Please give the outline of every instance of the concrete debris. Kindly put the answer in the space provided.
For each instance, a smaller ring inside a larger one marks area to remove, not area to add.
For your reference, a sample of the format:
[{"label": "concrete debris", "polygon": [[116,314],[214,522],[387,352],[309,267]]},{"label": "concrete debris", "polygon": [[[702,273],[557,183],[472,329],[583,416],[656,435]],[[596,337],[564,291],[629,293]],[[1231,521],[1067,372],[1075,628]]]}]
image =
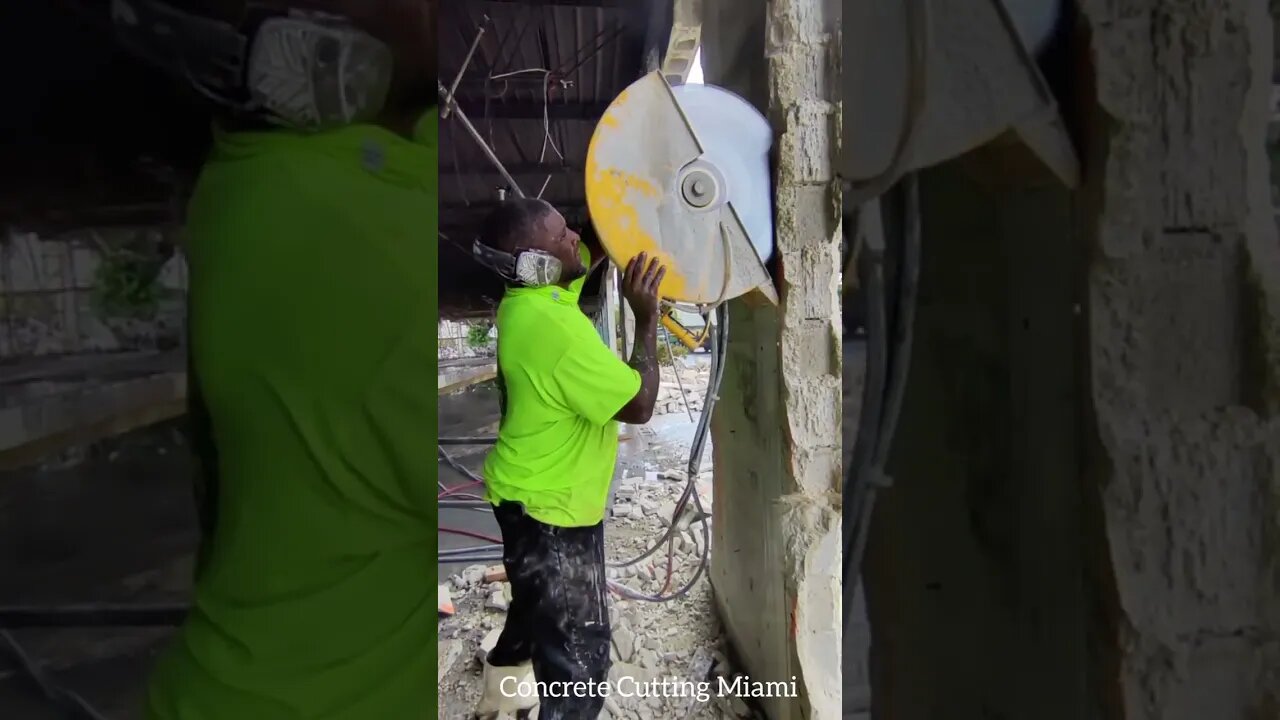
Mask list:
[{"label": "concrete debris", "polygon": [[681,367],[677,372],[668,367],[662,368],[660,384],[654,414],[659,415],[678,413],[691,413],[696,417],[703,407],[710,377],[710,365],[700,364],[695,367]]},{"label": "concrete debris", "polygon": [[507,578],[505,567],[500,566],[492,566],[486,569],[482,578],[485,583],[505,582]]},{"label": "concrete debris", "polygon": [[486,609],[492,609],[504,612],[509,608],[509,600],[501,590],[491,593],[485,605]]},{"label": "concrete debris", "polygon": [[438,645],[438,683],[444,680],[447,674],[453,672],[455,664],[462,655],[465,647],[465,643],[455,639],[439,640]]},{"label": "concrete debris", "polygon": [[[631,691],[627,697],[615,692],[609,699],[600,717],[621,720],[686,717],[696,720],[722,720],[732,708],[716,698],[714,682],[708,698],[700,702],[696,696],[641,692],[632,684],[668,680],[670,685],[708,674],[691,666],[697,659],[723,655],[721,630],[712,609],[710,588],[706,572],[685,596],[671,602],[657,603],[625,599],[614,593],[610,597],[609,617],[612,637],[610,679]],[[498,640],[510,601],[510,585],[478,564],[460,572],[453,596],[459,612],[440,622],[441,642],[457,641],[464,643],[466,662],[452,662],[440,681],[441,699],[438,717],[450,720],[466,719],[480,696],[482,659]],[[618,484],[612,516],[606,523],[606,550],[609,563],[627,562],[643,554],[664,535],[685,483],[666,480],[668,476],[684,477],[676,466],[680,458],[670,458],[651,475],[625,474]],[[700,558],[702,526],[694,522],[671,540],[671,580],[667,578],[668,547],[666,543],[639,564],[606,568],[609,579],[646,595],[670,594],[686,585],[696,572]],[[709,507],[710,481],[699,489]],[[681,520],[692,520],[692,507]]]},{"label": "concrete debris", "polygon": [[481,583],[484,579],[486,567],[482,565],[472,565],[464,569],[461,576],[465,583],[465,587],[471,587]]}]

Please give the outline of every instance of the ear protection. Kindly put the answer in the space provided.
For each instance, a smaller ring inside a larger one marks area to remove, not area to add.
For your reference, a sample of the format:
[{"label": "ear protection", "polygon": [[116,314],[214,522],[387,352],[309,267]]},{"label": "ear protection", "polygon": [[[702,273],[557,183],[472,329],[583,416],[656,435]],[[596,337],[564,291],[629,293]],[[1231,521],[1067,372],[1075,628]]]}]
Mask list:
[{"label": "ear protection", "polygon": [[154,64],[181,77],[203,95],[223,107],[293,129],[311,131],[371,120],[384,109],[391,82],[394,61],[389,47],[338,16],[310,11],[281,11],[250,4],[246,21],[239,26],[183,12],[156,0],[112,0],[112,18],[122,41]]},{"label": "ear protection", "polygon": [[562,263],[555,257],[541,250],[526,249],[510,254],[491,247],[477,240],[473,244],[473,257],[481,264],[490,269],[508,281],[531,287],[547,286],[559,282],[563,271]]}]

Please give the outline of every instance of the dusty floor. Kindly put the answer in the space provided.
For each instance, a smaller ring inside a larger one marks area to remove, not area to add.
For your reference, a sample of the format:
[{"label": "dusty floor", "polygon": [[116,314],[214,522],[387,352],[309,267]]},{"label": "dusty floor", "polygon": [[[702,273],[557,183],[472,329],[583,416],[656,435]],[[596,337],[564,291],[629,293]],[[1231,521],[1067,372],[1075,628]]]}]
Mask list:
[{"label": "dusty floor", "polygon": [[[613,679],[626,675],[643,682],[710,680],[710,697],[704,700],[685,690],[668,690],[664,696],[642,697],[634,684],[620,683],[603,716],[640,719],[673,717],[704,718],[748,717],[752,714],[746,700],[716,696],[718,674],[732,674],[712,608],[710,586],[704,574],[685,597],[664,604],[611,597],[611,620],[614,632]],[[695,425],[678,401],[679,386],[669,374],[660,413],[645,427],[624,429],[613,508],[606,524],[606,546],[610,562],[628,561],[643,553],[665,531],[684,483],[666,476],[683,477]],[[480,694],[480,649],[495,640],[505,620],[505,584],[476,581],[486,565],[455,564],[442,568],[441,579],[447,579],[457,614],[440,622],[440,715],[441,720],[467,719]],[[484,389],[441,399],[441,435],[477,435],[496,420],[496,400],[491,390]],[[666,583],[666,549],[634,567],[609,571],[614,579],[646,594],[657,594]],[[672,587],[681,587],[693,578],[703,546],[701,532],[680,533],[674,543]],[[453,509],[441,512],[441,524],[486,533],[497,533],[490,516]],[[700,469],[699,493],[709,512],[711,500],[709,445]],[[485,448],[477,446],[453,453],[459,461],[475,471],[482,465]],[[694,371],[683,376],[684,389],[700,397],[705,384],[705,372]],[[475,544],[475,539],[441,537],[442,547]],[[447,486],[464,481],[460,476],[441,470]],[[698,403],[690,403],[696,420]],[[695,365],[706,363],[704,358],[691,361]]]},{"label": "dusty floor", "polygon": [[[89,448],[79,465],[72,462],[0,474],[0,605],[111,602],[125,603],[181,603],[190,587],[190,556],[196,541],[186,449],[175,425],[169,424],[130,434]],[[139,719],[145,676],[171,630],[161,629],[40,630],[15,631],[14,636],[55,681],[81,695],[110,720]],[[39,720],[63,718],[20,679],[7,655],[0,653],[0,717]]]}]

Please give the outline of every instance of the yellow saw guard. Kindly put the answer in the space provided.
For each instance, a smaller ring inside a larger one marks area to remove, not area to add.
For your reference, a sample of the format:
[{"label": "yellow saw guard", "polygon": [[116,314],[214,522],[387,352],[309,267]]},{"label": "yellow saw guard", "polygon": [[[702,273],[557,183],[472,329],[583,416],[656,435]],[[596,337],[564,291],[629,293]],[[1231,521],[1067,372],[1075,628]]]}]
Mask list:
[{"label": "yellow saw guard", "polygon": [[[614,264],[622,268],[641,251],[660,259],[668,268],[658,294],[666,302],[700,306],[703,311],[754,290],[776,305],[777,295],[764,264],[773,252],[771,189],[768,158],[773,134],[766,120],[744,100],[723,89],[705,85],[670,86],[660,72],[653,72],[634,82],[611,103],[595,129],[587,154],[585,186],[589,214],[604,250]],[[669,312],[663,314],[663,323],[684,345],[695,349],[707,337],[696,338],[677,323]]]}]

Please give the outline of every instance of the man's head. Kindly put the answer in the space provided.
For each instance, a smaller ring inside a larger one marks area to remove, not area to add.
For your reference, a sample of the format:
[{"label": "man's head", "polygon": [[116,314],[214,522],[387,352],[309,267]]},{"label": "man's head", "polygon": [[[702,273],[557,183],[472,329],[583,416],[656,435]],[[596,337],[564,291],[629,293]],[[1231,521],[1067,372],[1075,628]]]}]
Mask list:
[{"label": "man's head", "polygon": [[[195,0],[199,12],[233,22],[240,20],[250,4],[281,11],[294,10],[317,11],[345,17],[354,25],[389,46],[395,63],[391,87],[384,116],[389,123],[400,125],[411,123],[423,112],[436,103],[437,56],[438,52],[437,24],[439,0],[251,0]],[[188,4],[174,0],[175,7]]]},{"label": "man's head", "polygon": [[479,241],[492,248],[511,255],[516,255],[529,249],[547,253],[560,262],[562,269],[559,282],[563,284],[581,277],[588,271],[579,254],[580,235],[568,227],[563,216],[545,201],[525,198],[508,200],[492,211],[481,226]]}]

